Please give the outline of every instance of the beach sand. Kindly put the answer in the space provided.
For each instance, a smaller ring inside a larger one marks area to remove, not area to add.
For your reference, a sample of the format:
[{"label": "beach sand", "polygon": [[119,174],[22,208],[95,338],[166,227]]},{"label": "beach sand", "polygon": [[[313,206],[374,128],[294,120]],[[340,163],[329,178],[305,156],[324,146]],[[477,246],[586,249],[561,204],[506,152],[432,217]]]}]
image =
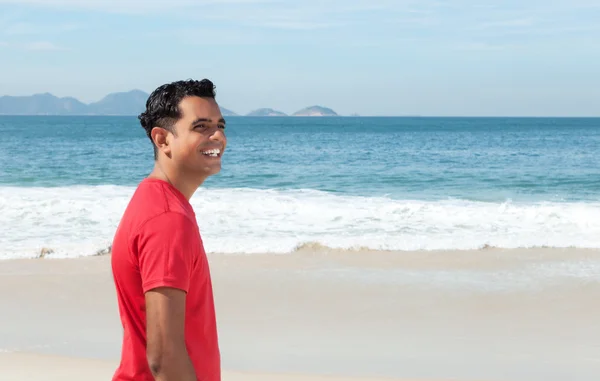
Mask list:
[{"label": "beach sand", "polygon": [[[7,381],[37,380],[44,381],[73,381],[77,380],[96,381],[102,381],[111,380],[116,365],[115,361],[100,360],[96,359],[43,355],[28,353],[0,353],[0,365],[2,380]],[[376,378],[361,378],[326,376],[283,374],[248,373],[225,371],[222,376],[224,381],[325,381],[341,381],[345,380],[366,381],[384,381],[392,379]]]},{"label": "beach sand", "polygon": [[[600,370],[600,250],[553,249],[404,252],[335,251],[309,247],[290,254],[209,254],[214,285],[225,380],[294,380],[347,379],[458,380],[518,381],[597,380]],[[110,270],[110,255],[72,259],[0,260],[0,380],[109,380],[119,359],[121,331]]]}]

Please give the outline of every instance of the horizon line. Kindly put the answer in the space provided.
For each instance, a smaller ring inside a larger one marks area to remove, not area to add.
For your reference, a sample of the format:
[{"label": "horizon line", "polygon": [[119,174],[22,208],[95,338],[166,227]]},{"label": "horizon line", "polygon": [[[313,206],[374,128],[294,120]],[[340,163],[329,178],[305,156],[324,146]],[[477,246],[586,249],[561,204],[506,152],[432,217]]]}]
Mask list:
[{"label": "horizon line", "polygon": [[[316,115],[312,116],[306,115],[292,115],[265,116],[243,115],[237,114],[233,115],[224,116],[224,118],[265,118],[269,119],[284,118],[310,118],[308,119],[323,118],[329,119],[338,118],[403,118],[407,119],[411,118],[434,119],[438,119],[442,118],[447,119],[505,119],[600,119],[600,115],[579,116],[557,115],[510,115],[506,116],[496,115],[340,115]],[[6,114],[0,113],[0,117],[105,117],[122,118],[137,117],[139,114]]]}]

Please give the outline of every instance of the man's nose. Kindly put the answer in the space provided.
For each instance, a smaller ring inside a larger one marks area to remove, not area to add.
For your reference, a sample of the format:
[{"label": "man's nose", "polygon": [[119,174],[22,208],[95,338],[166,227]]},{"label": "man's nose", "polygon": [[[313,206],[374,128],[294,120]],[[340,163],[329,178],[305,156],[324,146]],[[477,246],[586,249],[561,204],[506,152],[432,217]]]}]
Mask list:
[{"label": "man's nose", "polygon": [[214,140],[223,141],[225,140],[225,135],[222,129],[218,128],[217,128],[210,138]]}]

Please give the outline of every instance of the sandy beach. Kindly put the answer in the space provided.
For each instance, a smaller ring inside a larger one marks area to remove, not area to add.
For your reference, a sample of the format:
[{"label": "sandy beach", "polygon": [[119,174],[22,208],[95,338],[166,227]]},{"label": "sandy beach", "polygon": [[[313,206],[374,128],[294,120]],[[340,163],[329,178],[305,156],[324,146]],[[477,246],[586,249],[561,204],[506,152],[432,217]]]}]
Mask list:
[{"label": "sandy beach", "polygon": [[[352,379],[536,381],[569,380],[596,380],[600,367],[600,250],[554,249],[403,252],[338,251],[311,247],[289,254],[209,254],[214,283],[225,380],[333,380]],[[72,259],[0,260],[1,313],[0,318],[0,367],[3,380],[109,380],[119,359],[121,333],[110,269],[110,255]]]},{"label": "sandy beach", "polygon": [[[29,353],[0,353],[0,369],[2,369],[2,380],[9,381],[34,380],[54,381],[73,380],[88,380],[93,381],[110,380],[115,368],[115,361],[33,354]],[[288,381],[301,381],[305,380],[316,381],[341,381],[345,380],[366,381],[384,381],[392,379],[376,378],[365,378],[285,374],[246,373],[225,371],[223,375],[223,381],[275,381],[279,380]]]}]

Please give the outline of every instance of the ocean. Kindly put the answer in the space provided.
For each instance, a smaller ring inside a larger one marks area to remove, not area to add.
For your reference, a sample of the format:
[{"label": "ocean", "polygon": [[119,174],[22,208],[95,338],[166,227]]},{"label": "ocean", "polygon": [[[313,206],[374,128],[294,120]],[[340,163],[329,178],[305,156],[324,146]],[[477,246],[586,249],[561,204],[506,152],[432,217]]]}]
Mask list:
[{"label": "ocean", "polygon": [[[228,117],[227,126],[228,144],[221,173],[208,179],[192,199],[207,252],[230,253],[288,253],[306,246],[350,250],[450,250],[457,249],[555,247],[600,248],[600,118],[531,118],[305,117]],[[110,246],[118,221],[137,184],[153,169],[152,146],[135,117],[0,116],[0,244],[0,259],[37,257],[43,247],[51,251],[48,257],[70,257],[94,255]]]}]

